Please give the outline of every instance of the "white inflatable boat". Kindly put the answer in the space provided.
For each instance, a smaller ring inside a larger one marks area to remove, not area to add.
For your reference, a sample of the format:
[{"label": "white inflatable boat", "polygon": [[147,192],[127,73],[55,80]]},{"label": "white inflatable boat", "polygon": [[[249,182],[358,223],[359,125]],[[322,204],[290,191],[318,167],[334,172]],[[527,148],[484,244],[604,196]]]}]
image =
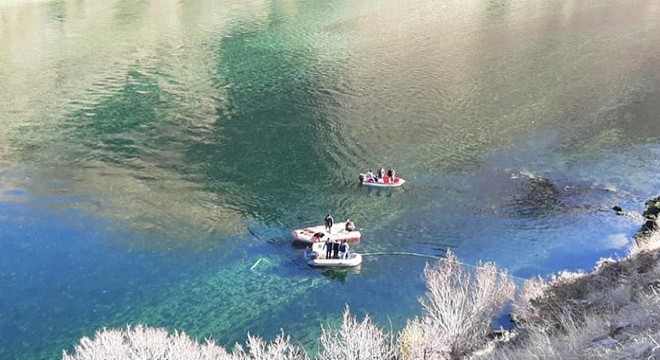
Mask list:
[{"label": "white inflatable boat", "polygon": [[395,176],[392,181],[388,176],[384,176],[382,180],[367,180],[365,174],[359,174],[359,178],[362,185],[376,187],[386,187],[384,188],[397,187],[401,186],[407,181],[403,179]]},{"label": "white inflatable boat", "polygon": [[[311,243],[324,242],[331,238],[336,241],[346,240],[347,241],[356,241],[361,238],[361,234],[359,230],[349,231],[345,231],[345,222],[340,222],[333,225],[329,234],[325,229],[325,225],[320,225],[293,230],[292,235],[298,241],[306,243]],[[321,237],[315,237],[314,234],[319,234]]]},{"label": "white inflatable boat", "polygon": [[325,243],[320,242],[312,244],[312,248],[305,251],[305,259],[308,265],[318,267],[353,267],[361,264],[362,260],[361,254],[355,253],[349,250],[347,255],[340,253],[338,258],[331,258],[329,259],[325,258],[326,251],[323,247]]}]

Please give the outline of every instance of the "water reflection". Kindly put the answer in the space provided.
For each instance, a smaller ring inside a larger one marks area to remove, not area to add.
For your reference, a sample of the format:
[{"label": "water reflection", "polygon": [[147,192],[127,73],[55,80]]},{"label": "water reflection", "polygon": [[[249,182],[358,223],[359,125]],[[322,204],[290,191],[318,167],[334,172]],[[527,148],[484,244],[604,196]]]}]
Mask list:
[{"label": "water reflection", "polygon": [[[658,191],[658,78],[660,9],[654,1],[461,1],[408,3],[393,0],[356,2],[298,1],[65,1],[28,2],[11,0],[0,3],[0,106],[4,115],[0,138],[2,243],[0,281],[0,315],[11,312],[11,319],[0,318],[0,339],[15,359],[27,340],[33,352],[26,357],[47,358],[101,326],[119,326],[135,321],[185,330],[200,337],[211,335],[222,344],[243,340],[247,328],[270,339],[283,325],[312,345],[320,322],[337,316],[347,302],[386,324],[390,315],[398,328],[418,312],[425,258],[375,256],[365,260],[358,273],[312,270],[302,260],[301,251],[291,246],[290,228],[314,222],[330,210],[339,219],[350,216],[364,232],[356,252],[412,252],[439,257],[450,247],[465,261],[494,260],[521,276],[592,265],[595,256],[610,255],[627,244],[626,236],[638,226],[633,219],[601,211],[616,203],[633,210]],[[381,165],[392,166],[409,181],[403,189],[364,189],[356,181],[358,171]],[[36,340],[57,339],[39,347]]]},{"label": "water reflection", "polygon": [[[308,189],[325,181],[331,173],[332,159],[324,150],[324,139],[334,131],[328,124],[326,109],[333,99],[320,96],[316,91],[322,80],[315,75],[333,64],[315,65],[315,55],[303,38],[290,35],[286,29],[271,29],[278,24],[271,22],[262,29],[257,27],[248,32],[241,28],[222,39],[220,45],[219,72],[227,83],[226,97],[219,106],[218,120],[211,136],[216,141],[190,144],[187,155],[189,163],[201,165],[206,177],[204,182],[211,191],[229,195],[231,205],[241,209],[245,216],[276,222],[290,208],[304,208],[311,197]],[[246,63],[245,58],[253,59]],[[315,195],[323,197],[322,192]]]}]

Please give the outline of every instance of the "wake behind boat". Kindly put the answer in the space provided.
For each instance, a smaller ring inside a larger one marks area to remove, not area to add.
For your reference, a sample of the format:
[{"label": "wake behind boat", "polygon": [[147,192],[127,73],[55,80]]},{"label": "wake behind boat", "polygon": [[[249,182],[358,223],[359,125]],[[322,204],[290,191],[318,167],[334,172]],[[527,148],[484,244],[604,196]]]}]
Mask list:
[{"label": "wake behind boat", "polygon": [[[361,234],[359,230],[347,231],[346,228],[346,222],[342,222],[332,225],[330,233],[327,232],[324,225],[320,225],[293,230],[292,235],[298,241],[306,243],[313,243],[324,242],[331,238],[336,241],[346,240],[347,241],[356,241],[361,238]],[[321,235],[316,237],[314,235],[316,234]]]},{"label": "wake behind boat", "polygon": [[361,264],[362,260],[361,254],[356,253],[349,251],[347,255],[343,254],[337,258],[325,258],[325,253],[324,242],[316,242],[318,243],[313,243],[311,249],[307,249],[305,252],[305,258],[308,265],[318,267],[353,267]]},{"label": "wake behind boat", "polygon": [[374,179],[367,179],[366,174],[360,174],[359,178],[362,185],[376,187],[388,187],[386,188],[394,187],[398,187],[403,185],[407,181],[403,179],[395,176],[393,180],[387,176],[383,176],[383,178],[378,180]]}]

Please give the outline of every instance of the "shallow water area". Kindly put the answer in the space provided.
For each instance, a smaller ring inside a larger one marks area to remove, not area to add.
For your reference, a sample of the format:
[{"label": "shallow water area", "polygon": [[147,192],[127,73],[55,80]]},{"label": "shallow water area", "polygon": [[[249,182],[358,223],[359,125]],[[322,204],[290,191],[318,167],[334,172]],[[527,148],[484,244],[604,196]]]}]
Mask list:
[{"label": "shallow water area", "polygon": [[[391,0],[379,1],[134,1],[13,0],[0,2],[0,101],[3,125],[0,135],[0,359],[52,359],[98,329],[140,323],[212,338],[225,346],[244,341],[248,332],[272,339],[282,330],[314,351],[321,324],[338,323],[345,304],[359,317],[368,313],[378,324],[396,331],[421,310],[417,299],[424,294],[423,267],[450,249],[469,265],[492,260],[518,278],[591,268],[601,256],[625,256],[645,201],[658,195],[660,159],[660,1],[422,1],[412,5]],[[339,221],[351,217],[363,235],[351,249],[366,254],[360,267],[347,271],[313,269],[305,264],[302,247],[292,244],[291,230],[321,223],[328,211]],[[407,184],[397,189],[364,188],[358,182],[358,174],[379,167],[394,167]],[[634,216],[616,216],[611,208],[617,204]]]}]

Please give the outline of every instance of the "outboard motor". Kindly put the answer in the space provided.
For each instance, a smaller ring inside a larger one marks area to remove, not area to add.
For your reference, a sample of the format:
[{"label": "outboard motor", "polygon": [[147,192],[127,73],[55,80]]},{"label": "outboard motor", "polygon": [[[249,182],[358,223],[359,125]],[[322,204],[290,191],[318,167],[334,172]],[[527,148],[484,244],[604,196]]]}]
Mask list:
[{"label": "outboard motor", "polygon": [[365,175],[361,174],[360,173],[359,178],[360,183],[363,183],[364,181],[364,176]]}]

